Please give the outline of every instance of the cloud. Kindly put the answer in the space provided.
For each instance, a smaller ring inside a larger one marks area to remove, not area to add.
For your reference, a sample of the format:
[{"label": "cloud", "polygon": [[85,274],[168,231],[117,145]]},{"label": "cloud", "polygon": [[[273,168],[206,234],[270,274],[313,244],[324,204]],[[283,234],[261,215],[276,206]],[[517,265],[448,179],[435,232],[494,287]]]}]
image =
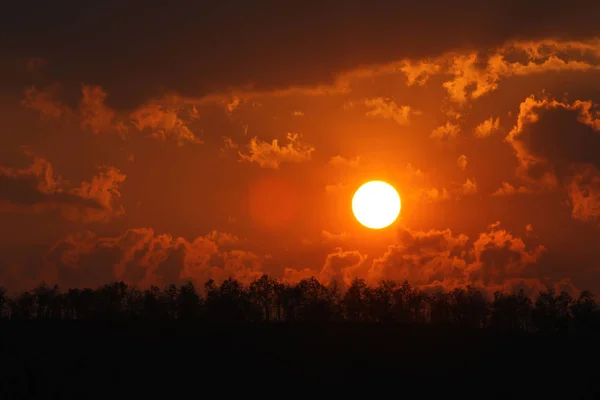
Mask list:
[{"label": "cloud", "polygon": [[193,143],[200,144],[204,142],[189,128],[188,124],[198,118],[197,109],[193,108],[187,112],[187,117],[181,116],[186,110],[179,105],[170,104],[163,104],[155,102],[146,104],[133,111],[129,116],[134,127],[139,131],[149,131],[152,137],[165,141],[169,139],[175,140],[180,146],[186,143]]},{"label": "cloud", "polygon": [[341,156],[337,155],[332,157],[329,162],[329,165],[336,167],[349,167],[354,168],[359,166],[361,158],[362,157],[358,156],[353,159],[345,158]]},{"label": "cloud", "polygon": [[[507,42],[484,55],[477,52],[458,54],[447,53],[438,59],[438,63],[449,65],[443,71],[452,75],[452,79],[443,83],[443,87],[447,90],[450,100],[459,104],[463,104],[495,90],[499,87],[499,83],[502,79],[513,76],[523,76],[550,72],[569,71],[588,71],[600,69],[600,60],[598,56],[598,45],[597,40],[588,42],[584,41],[577,42],[571,41],[546,41],[537,42],[517,41]],[[507,61],[523,55],[528,58],[524,61]],[[595,52],[588,51],[595,47]]]},{"label": "cloud", "polygon": [[453,122],[447,121],[445,124],[438,127],[433,130],[430,137],[434,139],[444,139],[448,138],[449,139],[457,137],[460,133],[460,128],[458,124]]},{"label": "cloud", "polygon": [[281,146],[276,138],[271,143],[259,140],[257,137],[252,138],[248,145],[249,152],[246,154],[238,152],[241,161],[258,163],[261,167],[266,168],[278,169],[281,163],[298,163],[310,160],[314,147],[304,141],[301,135],[293,133],[287,133],[288,144]]},{"label": "cloud", "polygon": [[349,232],[342,232],[338,234],[332,233],[326,230],[323,230],[321,234],[322,234],[324,244],[333,243],[341,243],[347,241],[350,237],[351,236]]},{"label": "cloud", "polygon": [[498,197],[509,196],[517,194],[529,194],[534,193],[534,191],[524,186],[520,186],[516,188],[508,182],[503,182],[501,187],[491,194],[491,196]]},{"label": "cloud", "polygon": [[467,157],[464,155],[460,155],[457,159],[457,165],[462,171],[466,170],[467,165],[468,161]]},{"label": "cloud", "polygon": [[194,105],[188,105],[178,96],[165,96],[159,100],[154,100],[141,105],[128,115],[119,113],[105,103],[109,95],[101,86],[87,85],[82,85],[78,110],[71,109],[59,100],[59,85],[53,85],[40,90],[32,87],[25,90],[25,98],[20,102],[23,106],[38,111],[43,119],[54,119],[65,118],[78,120],[82,129],[88,129],[95,134],[106,133],[116,133],[124,137],[132,127],[141,132],[149,131],[152,137],[163,140],[173,138],[180,145],[187,143],[203,143],[189,127],[190,123],[198,119],[198,111]]},{"label": "cloud", "polygon": [[590,166],[586,166],[579,169],[572,178],[571,182],[567,186],[567,190],[569,201],[572,206],[572,218],[585,221],[595,221],[600,219],[600,171],[594,167]]},{"label": "cloud", "polygon": [[465,182],[461,186],[461,195],[471,195],[476,194],[478,190],[477,187],[477,183],[473,180],[467,178]]},{"label": "cloud", "polygon": [[489,226],[489,231],[480,233],[474,241],[470,241],[468,237],[461,234],[455,235],[449,230],[439,230],[421,231],[404,228],[400,229],[396,244],[390,245],[383,255],[374,259],[367,273],[367,280],[373,284],[385,279],[391,279],[401,282],[406,280],[413,285],[427,291],[443,289],[449,290],[453,288],[469,285],[482,288],[490,295],[497,290],[513,291],[524,287],[529,295],[534,295],[547,286],[541,283],[536,267],[547,248],[540,245],[529,249],[522,238],[516,237],[507,231],[498,228],[499,222]]},{"label": "cloud", "polygon": [[374,259],[368,273],[368,279],[371,283],[375,284],[385,279],[392,279],[402,283],[406,279],[413,285],[418,286],[440,281],[453,282],[458,282],[463,275],[467,264],[464,258],[468,237],[464,235],[454,236],[450,230],[413,231],[402,227],[398,234],[398,243],[389,246],[387,251],[380,257]]},{"label": "cloud", "polygon": [[363,102],[370,110],[365,115],[368,117],[379,117],[385,119],[389,119],[393,120],[400,125],[408,125],[410,121],[410,117],[414,115],[419,115],[420,111],[415,110],[411,107],[406,105],[402,106],[398,106],[393,100],[380,97],[367,99]]},{"label": "cloud", "polygon": [[101,87],[85,85],[82,88],[82,97],[79,104],[80,120],[81,129],[89,128],[94,134],[115,132],[123,136],[128,132],[124,122],[116,119],[116,112],[105,104],[106,99],[108,95]]},{"label": "cloud", "polygon": [[598,188],[600,157],[596,149],[600,148],[600,121],[592,112],[594,106],[591,101],[576,100],[572,103],[560,102],[547,97],[537,98],[531,95],[521,103],[517,123],[509,133],[506,140],[513,148],[519,162],[517,176],[525,182],[528,190],[534,191],[562,189],[566,192],[573,207],[573,218],[588,220],[598,219],[597,204],[600,200]]},{"label": "cloud", "polygon": [[499,130],[500,119],[491,117],[484,121],[475,128],[474,132],[474,136],[478,138],[484,138],[489,136],[495,131]]},{"label": "cloud", "polygon": [[123,207],[116,204],[120,196],[119,187],[127,176],[114,167],[101,166],[99,175],[92,178],[91,182],[82,182],[80,187],[69,187],[68,183],[55,173],[51,164],[43,158],[35,157],[30,167],[20,169],[0,166],[0,199],[2,203],[1,211],[8,212],[21,212],[36,213],[57,210],[67,219],[88,222],[105,222],[124,213]]},{"label": "cloud", "polygon": [[[112,2],[93,14],[74,8],[72,17],[79,22],[78,26],[67,25],[61,18],[61,9],[28,12],[25,5],[19,6],[14,15],[23,15],[6,28],[6,35],[14,44],[4,49],[7,60],[25,54],[38,54],[51,61],[70,82],[94,82],[103,86],[123,104],[123,108],[134,107],[165,90],[196,96],[215,90],[252,83],[258,88],[269,90],[331,83],[337,73],[371,65],[380,65],[399,60],[425,60],[458,48],[489,49],[515,38],[534,39],[550,36],[569,39],[600,34],[593,18],[599,7],[592,1],[577,7],[562,3],[547,4],[543,7],[512,2],[482,4],[474,0],[463,0],[454,7],[441,7],[438,1],[425,1],[401,4],[384,0],[375,0],[365,7],[359,1],[305,4],[303,12],[286,4],[251,5],[238,1],[234,8],[222,3],[206,14],[200,5],[194,4],[182,9],[173,4],[162,7],[146,7],[144,20],[132,24],[139,12],[137,4],[125,5]],[[33,20],[42,34],[31,36],[30,27]],[[415,32],[445,32],[433,38]],[[128,79],[114,79],[115,71],[120,71]],[[111,26],[103,35],[96,34],[101,26]],[[148,46],[165,40],[170,46]],[[396,41],[381,38],[412,38]],[[344,13],[332,18],[343,7]],[[218,47],[214,41],[208,38],[218,38]],[[319,27],[307,31],[306,26]],[[194,51],[187,44],[194,42]],[[86,47],[81,43],[95,43]],[[516,16],[515,6],[521,11]],[[548,21],[542,24],[531,21]]]},{"label": "cloud", "polygon": [[419,85],[421,86],[425,84],[431,75],[437,74],[441,69],[441,65],[438,64],[430,60],[425,60],[414,62],[407,60],[403,64],[399,69],[407,76],[407,85],[411,86],[414,85]]},{"label": "cloud", "polygon": [[541,245],[529,250],[522,239],[514,236],[505,230],[492,227],[489,232],[481,233],[474,242],[472,252],[474,260],[467,268],[467,273],[470,282],[478,283],[484,286],[498,285],[502,286],[510,278],[514,279],[521,278],[537,278],[535,270],[528,271],[529,267],[537,263],[547,249]]},{"label": "cloud", "polygon": [[450,199],[450,195],[447,189],[443,188],[440,190],[436,188],[414,188],[408,192],[407,197],[415,202],[422,203],[431,203]]},{"label": "cloud", "polygon": [[[191,241],[165,234],[158,234],[150,228],[137,228],[128,230],[120,236],[109,237],[99,236],[89,231],[71,235],[55,243],[45,256],[46,268],[53,271],[54,280],[65,287],[94,287],[116,280],[123,280],[127,283],[146,287],[150,285],[164,286],[171,283],[180,284],[189,279],[199,285],[203,284],[209,279],[214,279],[218,282],[233,276],[246,284],[261,275],[262,258],[251,252],[235,248],[236,243],[232,234],[214,231],[205,236],[201,236]],[[222,238],[228,238],[224,243]]]},{"label": "cloud", "polygon": [[52,85],[39,90],[34,87],[27,88],[24,92],[24,98],[20,103],[25,107],[39,112],[42,119],[53,119],[68,118],[72,116],[73,111],[59,100],[59,85]]},{"label": "cloud", "polygon": [[364,263],[367,259],[367,255],[362,254],[358,251],[345,251],[339,247],[334,252],[327,255],[322,269],[317,277],[322,284],[327,284],[334,280],[343,287],[349,285],[354,278],[359,277],[361,274],[360,270]]}]

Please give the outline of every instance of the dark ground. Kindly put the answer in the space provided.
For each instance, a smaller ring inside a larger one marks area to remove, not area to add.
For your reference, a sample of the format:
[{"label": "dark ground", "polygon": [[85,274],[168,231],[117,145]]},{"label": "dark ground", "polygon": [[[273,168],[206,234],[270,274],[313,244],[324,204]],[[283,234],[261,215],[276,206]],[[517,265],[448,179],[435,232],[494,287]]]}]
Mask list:
[{"label": "dark ground", "polygon": [[452,331],[432,326],[418,327],[388,326],[373,324],[236,325],[203,327],[172,323],[159,325],[150,323],[90,324],[71,322],[31,322],[0,323],[0,399],[127,398],[227,397],[240,394],[249,398],[295,397],[306,394],[312,397],[357,397],[383,395],[387,398],[450,398],[558,398],[575,399],[600,397],[600,338],[498,334],[487,331]]}]

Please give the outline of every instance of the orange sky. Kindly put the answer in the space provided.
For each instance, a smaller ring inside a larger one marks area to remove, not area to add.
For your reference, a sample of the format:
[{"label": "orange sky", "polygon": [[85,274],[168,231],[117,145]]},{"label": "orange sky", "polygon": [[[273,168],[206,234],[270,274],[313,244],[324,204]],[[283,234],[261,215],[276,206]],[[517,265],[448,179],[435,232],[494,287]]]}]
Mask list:
[{"label": "orange sky", "polygon": [[[0,31],[0,44],[10,44],[0,60],[0,116],[3,122],[0,152],[0,283],[12,290],[30,288],[42,280],[64,286],[94,286],[116,279],[140,286],[236,277],[246,282],[265,272],[290,282],[313,275],[322,280],[348,281],[357,275],[375,283],[382,279],[407,280],[424,289],[472,284],[491,290],[525,288],[531,292],[547,286],[571,290],[600,290],[600,256],[595,246],[600,240],[600,91],[600,33],[590,28],[589,11],[523,9],[521,17],[512,20],[495,6],[441,10],[426,15],[418,31],[412,20],[426,11],[416,4],[405,10],[360,9],[359,2],[348,2],[346,8],[311,13],[297,5],[284,10],[268,9],[275,21],[269,28],[259,23],[266,17],[240,3],[233,12],[215,6],[210,22],[200,9],[166,15],[152,2],[143,10],[107,2],[106,9],[88,10],[67,2],[43,14],[29,15],[30,30],[18,22]],[[360,184],[372,179],[383,179],[396,187],[402,199],[402,214],[394,225],[378,232],[362,227],[351,215],[351,197]],[[556,23],[536,27],[527,13]],[[137,24],[126,17],[140,11],[145,19]],[[158,21],[165,32],[152,33]]]}]

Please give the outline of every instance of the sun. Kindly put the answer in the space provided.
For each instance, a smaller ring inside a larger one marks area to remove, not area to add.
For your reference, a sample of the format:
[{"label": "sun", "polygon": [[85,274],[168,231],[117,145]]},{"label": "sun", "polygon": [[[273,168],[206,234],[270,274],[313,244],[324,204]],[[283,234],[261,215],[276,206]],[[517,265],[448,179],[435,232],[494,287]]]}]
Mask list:
[{"label": "sun", "polygon": [[371,181],[362,185],[355,193],[352,200],[352,210],[357,220],[363,225],[372,229],[382,229],[392,224],[397,218],[400,212],[401,206],[401,202],[400,197],[394,187],[387,183],[382,181]]}]

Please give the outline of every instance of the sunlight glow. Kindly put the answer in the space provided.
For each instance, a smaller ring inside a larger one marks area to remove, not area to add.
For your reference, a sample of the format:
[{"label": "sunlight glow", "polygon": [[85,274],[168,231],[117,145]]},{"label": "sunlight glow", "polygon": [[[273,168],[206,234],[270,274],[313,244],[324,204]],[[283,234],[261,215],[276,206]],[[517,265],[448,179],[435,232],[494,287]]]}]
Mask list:
[{"label": "sunlight glow", "polygon": [[392,224],[397,218],[400,212],[401,206],[401,202],[400,197],[394,187],[383,181],[371,181],[362,185],[356,192],[353,197],[352,204],[352,210],[357,220],[363,225],[372,229],[382,229]]}]

